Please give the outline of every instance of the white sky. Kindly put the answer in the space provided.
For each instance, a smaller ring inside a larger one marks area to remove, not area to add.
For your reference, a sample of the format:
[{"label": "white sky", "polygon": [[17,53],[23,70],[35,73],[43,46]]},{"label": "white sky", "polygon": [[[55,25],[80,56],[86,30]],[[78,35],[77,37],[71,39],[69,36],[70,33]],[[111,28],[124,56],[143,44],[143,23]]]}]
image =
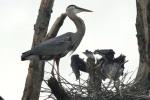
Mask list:
[{"label": "white sky", "polygon": [[[92,13],[83,13],[78,15],[85,21],[86,27],[86,32],[84,37],[79,47],[75,53],[80,53],[87,49],[92,51],[96,49],[104,49],[111,48],[115,50],[117,56],[122,53],[126,55],[129,62],[125,64],[126,70],[131,71],[137,69],[139,59],[138,54],[138,49],[137,45],[135,23],[136,17],[136,13],[135,0],[56,0],[54,6],[52,17],[50,23],[50,27],[56,19],[62,12],[65,12],[66,7],[71,4],[75,4],[81,7],[89,9],[95,11]],[[37,17],[39,7],[41,0],[0,0],[0,32],[1,35],[0,40],[0,56],[1,54],[0,61],[0,80],[1,78],[0,87],[0,95],[6,99],[4,100],[19,100],[21,99],[27,74],[28,68],[28,61],[22,62],[20,59],[21,53],[25,51],[30,49],[32,43],[33,33],[34,32],[33,27]],[[70,66],[70,56],[67,56],[61,59],[60,69],[65,78],[70,78],[69,74],[72,72]],[[74,32],[75,28],[74,24],[67,18],[63,26],[59,32],[59,35],[70,31]],[[73,79],[76,80],[72,73]]]}]

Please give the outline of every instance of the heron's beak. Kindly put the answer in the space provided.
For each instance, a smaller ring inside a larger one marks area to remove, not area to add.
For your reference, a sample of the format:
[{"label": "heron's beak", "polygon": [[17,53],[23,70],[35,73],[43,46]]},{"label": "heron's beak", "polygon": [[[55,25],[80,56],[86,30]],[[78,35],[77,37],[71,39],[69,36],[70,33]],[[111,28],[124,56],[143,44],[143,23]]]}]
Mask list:
[{"label": "heron's beak", "polygon": [[86,9],[78,7],[78,9],[82,12],[93,12],[93,11]]},{"label": "heron's beak", "polygon": [[86,52],[81,52],[84,54],[86,54]]}]

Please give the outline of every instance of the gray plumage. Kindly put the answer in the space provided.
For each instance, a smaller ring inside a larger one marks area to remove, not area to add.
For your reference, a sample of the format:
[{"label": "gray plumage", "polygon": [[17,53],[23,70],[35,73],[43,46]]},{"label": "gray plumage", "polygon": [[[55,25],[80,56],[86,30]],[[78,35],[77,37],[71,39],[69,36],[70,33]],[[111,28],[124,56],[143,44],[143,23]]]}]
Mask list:
[{"label": "gray plumage", "polygon": [[111,49],[102,49],[100,50],[98,49],[94,51],[94,54],[98,54],[102,56],[103,60],[104,58],[106,62],[106,60],[112,61],[114,58],[114,56],[115,52]]},{"label": "gray plumage", "polygon": [[55,38],[50,39],[41,43],[35,47],[30,50],[23,53],[22,52],[21,61],[30,59],[30,56],[34,55],[39,56],[40,60],[47,60],[58,59],[65,56],[68,52],[72,51],[73,53],[76,50],[82,39],[85,33],[85,26],[84,22],[81,18],[76,15],[76,14],[84,11],[87,12],[92,12],[92,11],[78,7],[74,5],[71,5],[67,7],[66,12],[67,16],[73,21],[76,26],[77,30],[78,31],[74,33],[70,32],[67,33],[59,36]]},{"label": "gray plumage", "polygon": [[26,60],[25,58],[31,55],[38,55],[41,60],[51,60],[56,57],[62,57],[66,55],[67,53],[73,49],[72,46],[71,33],[67,33],[65,34],[64,34],[55,38],[53,38],[43,42],[40,44],[36,46],[30,50],[24,53],[23,52],[22,59],[22,60]]},{"label": "gray plumage", "polygon": [[75,75],[77,80],[80,78],[80,71],[87,72],[87,68],[86,64],[83,59],[80,58],[78,54],[74,55],[72,55],[71,58],[71,65],[72,71],[73,71]]},{"label": "gray plumage", "polygon": [[95,50],[94,52],[95,54],[99,54],[103,57],[99,60],[99,65],[101,69],[101,73],[103,74],[105,78],[104,79],[108,78],[114,80],[114,81],[118,80],[121,75],[123,75],[124,67],[125,62],[126,64],[125,56],[121,54],[119,57],[115,58],[114,57],[115,52],[111,49],[103,49],[101,50]]}]

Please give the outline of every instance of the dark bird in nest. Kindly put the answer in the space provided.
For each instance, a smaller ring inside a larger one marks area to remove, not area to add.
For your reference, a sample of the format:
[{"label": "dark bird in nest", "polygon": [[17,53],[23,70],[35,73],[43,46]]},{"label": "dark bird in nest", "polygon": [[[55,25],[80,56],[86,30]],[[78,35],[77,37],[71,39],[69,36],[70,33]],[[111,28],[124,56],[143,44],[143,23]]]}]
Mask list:
[{"label": "dark bird in nest", "polygon": [[78,54],[74,55],[72,55],[71,59],[71,63],[72,71],[73,71],[75,75],[77,80],[80,78],[80,71],[87,72],[87,68],[86,64],[83,59],[80,58]]},{"label": "dark bird in nest", "polygon": [[108,78],[114,80],[114,81],[119,79],[120,76],[123,75],[124,67],[124,65],[127,61],[124,59],[127,57],[121,54],[119,57],[115,58],[114,57],[115,52],[111,49],[103,49],[101,50],[96,50],[95,49],[94,54],[98,54],[102,56],[102,57],[99,61],[100,64],[99,64],[101,71],[101,73],[106,77],[103,79]]}]

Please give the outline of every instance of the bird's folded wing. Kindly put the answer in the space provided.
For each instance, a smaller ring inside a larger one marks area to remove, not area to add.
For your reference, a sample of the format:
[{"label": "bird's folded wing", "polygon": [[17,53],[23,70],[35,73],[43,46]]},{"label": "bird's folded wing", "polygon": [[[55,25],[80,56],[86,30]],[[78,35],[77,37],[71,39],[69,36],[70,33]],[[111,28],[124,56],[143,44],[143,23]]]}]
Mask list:
[{"label": "bird's folded wing", "polygon": [[32,54],[39,55],[57,55],[63,53],[64,52],[65,54],[67,50],[69,52],[70,47],[72,47],[72,43],[70,38],[68,37],[67,37],[63,39],[54,39],[56,38],[52,39],[51,39],[47,41],[40,44],[31,50]]}]

